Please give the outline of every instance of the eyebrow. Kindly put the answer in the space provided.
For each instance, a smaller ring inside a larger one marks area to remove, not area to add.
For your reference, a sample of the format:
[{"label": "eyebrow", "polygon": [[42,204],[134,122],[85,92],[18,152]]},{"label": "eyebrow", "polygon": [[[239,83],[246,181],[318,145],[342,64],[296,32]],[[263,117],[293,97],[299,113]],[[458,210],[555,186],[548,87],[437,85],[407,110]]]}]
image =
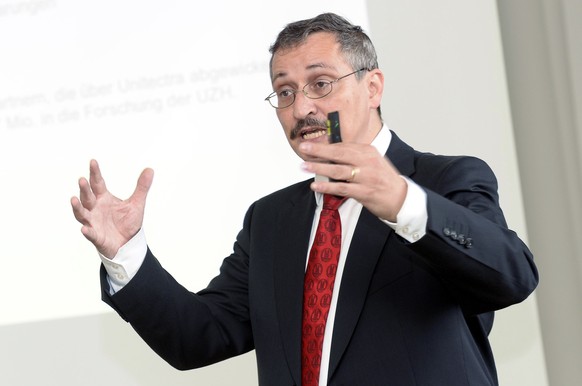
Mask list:
[{"label": "eyebrow", "polygon": [[[331,66],[324,63],[320,62],[308,65],[305,69],[307,70],[320,69],[330,69],[337,70],[335,66]],[[284,77],[288,75],[288,73],[284,72],[279,72],[279,73],[273,75],[272,83],[273,83],[278,79],[282,77]]]}]

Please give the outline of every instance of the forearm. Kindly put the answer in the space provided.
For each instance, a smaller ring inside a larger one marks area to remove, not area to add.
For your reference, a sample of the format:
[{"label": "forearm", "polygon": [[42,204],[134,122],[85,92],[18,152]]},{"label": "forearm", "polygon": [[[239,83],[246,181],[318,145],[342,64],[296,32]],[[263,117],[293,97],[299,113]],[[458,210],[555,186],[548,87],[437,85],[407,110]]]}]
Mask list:
[{"label": "forearm", "polygon": [[[115,309],[123,319],[128,321],[150,347],[170,364],[179,369],[188,369],[204,366],[250,350],[252,346],[250,335],[250,324],[242,323],[226,310],[212,302],[211,296],[200,296],[190,292],[182,286],[169,274],[163,268],[149,250],[143,264],[136,276],[122,289],[112,297],[104,287],[103,300]],[[106,284],[105,273],[102,269],[102,286]]]},{"label": "forearm", "polygon": [[427,233],[419,242],[410,245],[424,264],[434,271],[453,292],[458,299],[469,308],[475,308],[475,313],[499,309],[524,300],[537,286],[538,276],[531,252],[518,236],[504,225],[496,223],[485,217],[494,217],[475,212],[444,198],[433,192],[428,191],[428,201],[429,219],[427,225]]}]

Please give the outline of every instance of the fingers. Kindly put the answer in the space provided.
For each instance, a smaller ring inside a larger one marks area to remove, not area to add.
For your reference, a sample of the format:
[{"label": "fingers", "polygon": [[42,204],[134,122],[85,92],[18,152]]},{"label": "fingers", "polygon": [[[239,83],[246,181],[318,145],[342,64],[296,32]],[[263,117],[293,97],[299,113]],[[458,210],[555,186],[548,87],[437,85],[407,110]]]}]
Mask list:
[{"label": "fingers", "polygon": [[328,177],[338,182],[314,181],[311,185],[311,189],[319,193],[330,194],[354,198],[378,217],[392,221],[402,206],[407,188],[406,183],[392,163],[372,146],[368,145],[344,143],[332,144],[303,143],[300,150],[308,159],[322,159],[330,162],[307,162],[303,163],[303,169],[314,174]]},{"label": "fingers", "polygon": [[305,142],[300,145],[299,150],[305,156],[304,159],[316,159],[325,160],[337,164],[360,164],[364,159],[372,156],[376,157],[380,155],[375,148],[369,145],[356,144],[352,143],[322,144]]},{"label": "fingers", "polygon": [[85,237],[85,238],[95,245],[97,247],[96,242],[97,244],[97,232],[92,228],[86,225],[85,225],[81,228],[81,232]]},{"label": "fingers", "polygon": [[74,216],[77,221],[83,225],[81,228],[81,232],[90,242],[95,243],[96,241],[97,235],[95,231],[90,224],[90,211],[85,208],[77,197],[71,197],[71,205],[73,210]]},{"label": "fingers", "polygon": [[[91,211],[95,206],[99,197],[108,193],[106,185],[101,173],[100,168],[96,160],[90,160],[90,175],[89,182],[83,177],[80,178],[78,183],[80,192],[79,199],[73,198],[71,202],[75,215],[86,219],[86,211]],[[143,206],[152,183],[154,173],[152,169],[146,167],[139,176],[135,190],[129,200],[137,202]]]},{"label": "fingers", "polygon": [[106,185],[101,173],[100,168],[96,160],[90,160],[90,188],[96,197],[107,192]]},{"label": "fingers", "polygon": [[[322,176],[326,176],[337,182],[356,183],[363,183],[362,168],[351,165],[346,165],[311,162],[305,162],[302,166],[304,171]],[[364,171],[367,168],[363,167]]]},{"label": "fingers", "polygon": [[91,209],[95,206],[96,198],[91,189],[89,182],[83,177],[81,177],[78,182],[80,195],[79,196],[80,202],[84,208]]},{"label": "fingers", "polygon": [[358,144],[345,144],[347,143],[329,145],[325,144],[316,144],[304,143],[300,148],[306,159],[320,159],[330,161],[328,162],[305,162],[303,165],[304,170],[310,172],[320,175],[326,176],[334,180],[353,183],[364,183],[370,177],[375,175],[386,167],[386,160],[373,146]]},{"label": "fingers", "polygon": [[99,166],[96,160],[90,160],[90,178],[89,182],[83,177],[80,178],[78,183],[80,192],[79,196],[82,206],[90,211],[95,206],[96,200],[96,195],[102,194],[106,192],[106,188],[105,183],[102,177]]},{"label": "fingers", "polygon": [[356,175],[360,173],[360,168],[358,167],[353,167],[351,170],[351,174],[349,178],[345,181],[350,182],[355,182]]},{"label": "fingers", "polygon": [[90,212],[83,206],[80,200],[76,197],[72,197],[70,202],[72,207],[75,219],[80,223],[84,225],[88,225],[89,221],[88,217]]}]

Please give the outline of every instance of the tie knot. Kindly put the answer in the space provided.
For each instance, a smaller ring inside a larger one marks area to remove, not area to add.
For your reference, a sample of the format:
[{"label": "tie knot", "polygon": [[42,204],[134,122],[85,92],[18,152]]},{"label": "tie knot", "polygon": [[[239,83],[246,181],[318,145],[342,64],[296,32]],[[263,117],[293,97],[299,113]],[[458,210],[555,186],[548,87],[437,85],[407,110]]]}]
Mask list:
[{"label": "tie knot", "polygon": [[341,205],[347,198],[348,197],[344,197],[327,194],[324,194],[324,196],[323,209],[332,210],[337,210]]}]

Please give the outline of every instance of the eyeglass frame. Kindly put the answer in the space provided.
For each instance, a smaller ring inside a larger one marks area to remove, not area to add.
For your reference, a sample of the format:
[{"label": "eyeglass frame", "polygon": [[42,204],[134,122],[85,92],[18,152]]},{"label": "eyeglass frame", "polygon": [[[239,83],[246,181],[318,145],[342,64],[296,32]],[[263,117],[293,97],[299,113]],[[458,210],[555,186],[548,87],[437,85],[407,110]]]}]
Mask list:
[{"label": "eyeglass frame", "polygon": [[288,90],[293,92],[293,98],[290,104],[283,107],[278,107],[274,105],[271,101],[271,99],[278,96],[278,92],[274,91],[265,98],[265,101],[269,102],[272,107],[276,109],[283,109],[289,107],[293,105],[296,99],[296,95],[298,92],[302,92],[304,96],[310,99],[314,100],[321,99],[329,95],[333,90],[333,84],[334,84],[347,77],[358,73],[365,70],[368,71],[368,68],[365,67],[355,71],[337,78],[329,82],[330,90],[325,95],[313,97],[309,95],[305,88],[314,83],[322,81],[321,79],[316,79],[304,85],[301,90]]}]

